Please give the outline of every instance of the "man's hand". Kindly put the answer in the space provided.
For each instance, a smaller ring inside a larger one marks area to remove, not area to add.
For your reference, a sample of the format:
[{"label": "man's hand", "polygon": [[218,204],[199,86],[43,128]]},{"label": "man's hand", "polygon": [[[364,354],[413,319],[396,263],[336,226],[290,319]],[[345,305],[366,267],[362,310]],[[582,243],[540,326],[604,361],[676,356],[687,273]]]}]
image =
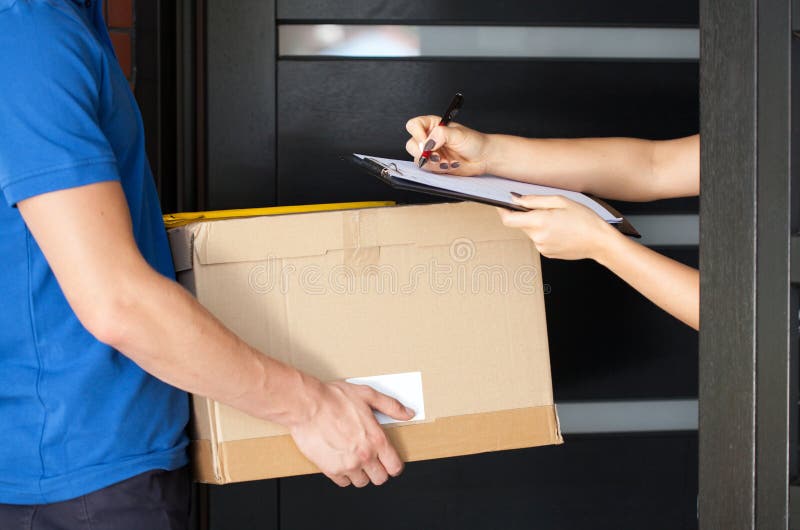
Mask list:
[{"label": "man's hand", "polygon": [[373,408],[397,420],[408,421],[416,414],[396,400],[378,392],[368,386],[337,382],[326,384],[313,380],[310,385],[311,414],[301,422],[291,426],[290,431],[300,451],[319,467],[321,471],[339,486],[345,487],[351,484],[359,488],[370,484],[381,485],[391,476],[398,476],[403,471],[403,463],[373,415]]},{"label": "man's hand", "polygon": [[613,234],[614,229],[588,208],[562,196],[535,196],[529,195],[513,199],[519,204],[532,210],[525,213],[498,208],[502,221],[506,226],[521,229],[531,238],[539,252],[546,257],[569,260],[574,260],[588,258],[597,259],[604,246],[609,234]]}]

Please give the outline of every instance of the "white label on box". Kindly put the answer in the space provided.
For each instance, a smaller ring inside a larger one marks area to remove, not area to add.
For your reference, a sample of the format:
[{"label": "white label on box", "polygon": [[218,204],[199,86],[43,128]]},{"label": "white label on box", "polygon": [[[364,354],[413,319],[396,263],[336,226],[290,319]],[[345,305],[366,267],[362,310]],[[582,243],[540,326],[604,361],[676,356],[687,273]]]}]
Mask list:
[{"label": "white label on box", "polygon": [[[346,379],[347,383],[367,385],[380,392],[396,399],[405,406],[415,411],[416,415],[409,421],[420,421],[425,419],[425,415],[422,380],[421,372],[410,372],[394,374],[354,378]],[[401,420],[396,420],[376,411],[375,416],[380,424],[405,423]]]}]

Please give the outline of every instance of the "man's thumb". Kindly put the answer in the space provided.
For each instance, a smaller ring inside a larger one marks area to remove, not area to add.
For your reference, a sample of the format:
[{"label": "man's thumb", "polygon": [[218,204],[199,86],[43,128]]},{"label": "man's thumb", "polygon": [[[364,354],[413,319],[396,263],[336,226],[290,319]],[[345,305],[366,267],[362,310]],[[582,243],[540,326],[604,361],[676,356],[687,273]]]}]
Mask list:
[{"label": "man's thumb", "polygon": [[415,416],[415,411],[412,410],[406,407],[398,400],[381,393],[377,392],[370,404],[373,409],[393,418],[399,420],[409,420]]}]

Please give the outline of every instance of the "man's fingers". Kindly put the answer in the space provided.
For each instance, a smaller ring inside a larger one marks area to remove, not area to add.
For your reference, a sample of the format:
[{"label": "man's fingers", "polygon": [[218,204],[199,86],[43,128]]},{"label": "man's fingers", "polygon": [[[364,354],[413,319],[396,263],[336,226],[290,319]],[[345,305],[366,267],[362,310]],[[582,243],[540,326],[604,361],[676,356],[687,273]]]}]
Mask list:
[{"label": "man's fingers", "polygon": [[364,471],[367,475],[372,483],[377,486],[381,485],[387,481],[389,477],[387,471],[381,463],[377,459],[363,467]]},{"label": "man's fingers", "polygon": [[351,485],[350,479],[345,476],[328,474],[329,473],[325,473],[326,478],[327,477],[338,486],[343,488]]},{"label": "man's fingers", "polygon": [[569,204],[569,200],[560,195],[524,195],[518,196],[512,195],[512,198],[515,203],[530,209],[549,209],[564,208]]},{"label": "man's fingers", "polygon": [[348,473],[347,477],[354,486],[358,488],[362,488],[366,486],[370,483],[370,480],[366,473],[361,469]]},{"label": "man's fingers", "polygon": [[376,391],[372,390],[372,392],[367,392],[367,401],[371,408],[387,415],[397,420],[406,421],[414,417],[415,412],[401,404],[398,400]]},{"label": "man's fingers", "polygon": [[403,462],[396,450],[390,443],[386,443],[383,447],[379,449],[378,454],[379,461],[390,476],[395,477],[399,476],[402,472],[404,468]]}]

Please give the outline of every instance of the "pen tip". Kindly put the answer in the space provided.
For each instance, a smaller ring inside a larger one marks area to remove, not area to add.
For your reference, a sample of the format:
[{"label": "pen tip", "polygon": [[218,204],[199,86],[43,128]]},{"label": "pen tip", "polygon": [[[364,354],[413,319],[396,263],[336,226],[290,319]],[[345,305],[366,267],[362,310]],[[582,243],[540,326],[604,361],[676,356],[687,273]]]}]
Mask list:
[{"label": "pen tip", "polygon": [[423,167],[428,160],[427,158],[420,158],[418,162],[418,167],[421,168]]}]

